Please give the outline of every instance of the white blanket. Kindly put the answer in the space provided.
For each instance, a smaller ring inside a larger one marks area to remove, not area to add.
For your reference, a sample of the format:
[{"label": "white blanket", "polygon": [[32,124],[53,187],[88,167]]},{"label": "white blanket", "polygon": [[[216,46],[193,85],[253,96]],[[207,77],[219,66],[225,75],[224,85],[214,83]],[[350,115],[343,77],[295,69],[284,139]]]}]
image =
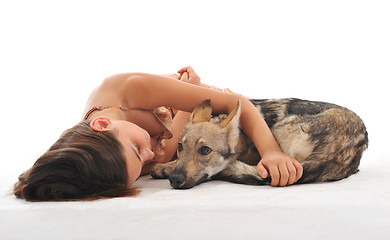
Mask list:
[{"label": "white blanket", "polygon": [[[135,185],[143,190],[141,194],[135,197],[111,199],[88,202],[63,202],[27,203],[3,192],[0,199],[0,239],[208,239],[370,239],[390,239],[390,190],[389,186],[390,164],[388,157],[377,157],[363,156],[360,172],[344,180],[336,182],[289,186],[285,188],[278,188],[267,186],[250,186],[218,181],[207,182],[188,190],[175,190],[170,187],[168,180],[155,180],[148,176],[141,177]],[[0,185],[2,190],[9,186]]]}]

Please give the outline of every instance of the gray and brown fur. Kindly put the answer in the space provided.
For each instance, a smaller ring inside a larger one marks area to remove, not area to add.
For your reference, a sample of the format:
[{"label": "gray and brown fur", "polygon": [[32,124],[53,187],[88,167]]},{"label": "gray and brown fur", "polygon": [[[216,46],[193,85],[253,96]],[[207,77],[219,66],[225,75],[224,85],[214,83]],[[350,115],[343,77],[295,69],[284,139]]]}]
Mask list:
[{"label": "gray and brown fur", "polygon": [[[336,181],[347,177],[357,172],[362,154],[368,145],[368,135],[363,121],[352,111],[334,104],[290,98],[286,99],[258,100],[251,100],[255,107],[259,110],[281,148],[283,152],[297,159],[303,166],[303,175],[297,183]],[[209,100],[205,100],[196,107],[181,135],[176,161],[158,165],[153,170],[151,175],[155,178],[169,178],[172,188],[190,188],[208,180],[217,179],[246,184],[261,185],[270,183],[270,178],[263,179],[256,171],[255,166],[261,159],[254,145],[239,128],[240,104],[227,116],[211,116],[212,108]]]}]

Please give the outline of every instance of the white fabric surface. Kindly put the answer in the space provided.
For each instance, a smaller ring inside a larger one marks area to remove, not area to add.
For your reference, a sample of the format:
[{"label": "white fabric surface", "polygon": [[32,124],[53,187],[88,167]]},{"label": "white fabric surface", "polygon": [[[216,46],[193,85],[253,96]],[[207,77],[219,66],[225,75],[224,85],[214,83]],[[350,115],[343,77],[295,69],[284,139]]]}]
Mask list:
[{"label": "white fabric surface", "polygon": [[[147,176],[141,177],[135,184],[143,190],[138,197],[121,198],[88,202],[63,202],[29,203],[3,192],[0,198],[0,239],[182,239],[343,239],[390,239],[390,190],[389,186],[390,164],[388,157],[376,157],[363,156],[360,172],[344,180],[331,183],[322,183],[292,186],[284,188],[276,188],[268,186],[248,186],[219,181],[208,182],[187,190],[175,190],[170,188],[168,180],[155,180]],[[1,189],[10,187],[2,184]]]}]

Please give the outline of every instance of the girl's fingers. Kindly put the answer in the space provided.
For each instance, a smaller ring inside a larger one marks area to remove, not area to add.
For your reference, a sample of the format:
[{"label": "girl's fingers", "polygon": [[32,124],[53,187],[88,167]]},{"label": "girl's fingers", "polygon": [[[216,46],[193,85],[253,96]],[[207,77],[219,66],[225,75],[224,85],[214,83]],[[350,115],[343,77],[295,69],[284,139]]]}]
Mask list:
[{"label": "girl's fingers", "polygon": [[261,161],[260,161],[257,166],[256,169],[259,174],[262,178],[267,178],[268,174],[267,170],[266,169],[262,163]]},{"label": "girl's fingers", "polygon": [[184,72],[181,77],[180,80],[184,82],[188,82],[189,80],[188,73],[186,72]]},{"label": "girl's fingers", "polygon": [[[280,166],[279,167],[280,178],[279,183],[278,185],[282,187],[286,186],[289,181],[290,175],[289,170],[286,165],[282,165]],[[295,176],[294,174],[294,178],[295,180]]]},{"label": "girl's fingers", "polygon": [[197,76],[197,75],[193,69],[192,67],[188,66],[183,68],[179,70],[178,69],[178,73],[182,75],[185,71],[186,72],[188,73],[190,77],[193,76]]},{"label": "girl's fingers", "polygon": [[280,173],[278,167],[275,165],[271,165],[273,166],[270,166],[268,170],[269,170],[271,177],[271,186],[279,186],[280,180]]},{"label": "girl's fingers", "polygon": [[193,69],[189,66],[185,66],[187,67],[184,67],[177,71],[180,75],[181,74],[188,71],[188,69],[192,69],[191,70]]},{"label": "girl's fingers", "polygon": [[301,164],[297,161],[295,161],[297,160],[293,161],[293,164],[296,170],[296,173],[295,182],[299,180],[302,177],[303,173],[303,168]]},{"label": "girl's fingers", "polygon": [[181,79],[184,73],[190,74],[189,73],[189,68],[192,68],[188,66],[186,67],[184,67],[177,71],[178,75],[179,73],[179,78]]},{"label": "girl's fingers", "polygon": [[289,174],[289,178],[287,184],[288,185],[289,185],[293,184],[296,180],[297,173],[296,168],[292,162],[288,162],[287,165],[288,170]]}]

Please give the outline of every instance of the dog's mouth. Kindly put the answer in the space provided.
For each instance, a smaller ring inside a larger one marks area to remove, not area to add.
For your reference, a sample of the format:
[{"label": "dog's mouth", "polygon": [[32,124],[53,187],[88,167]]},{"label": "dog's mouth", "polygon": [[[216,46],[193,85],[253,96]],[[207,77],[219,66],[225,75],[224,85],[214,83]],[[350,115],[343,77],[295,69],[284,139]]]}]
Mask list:
[{"label": "dog's mouth", "polygon": [[170,184],[173,188],[178,189],[189,189],[195,186],[208,180],[208,174],[205,174],[200,177],[195,179],[193,178],[184,179],[184,181],[183,181],[180,179],[174,177],[170,178],[172,177],[169,178]]}]

